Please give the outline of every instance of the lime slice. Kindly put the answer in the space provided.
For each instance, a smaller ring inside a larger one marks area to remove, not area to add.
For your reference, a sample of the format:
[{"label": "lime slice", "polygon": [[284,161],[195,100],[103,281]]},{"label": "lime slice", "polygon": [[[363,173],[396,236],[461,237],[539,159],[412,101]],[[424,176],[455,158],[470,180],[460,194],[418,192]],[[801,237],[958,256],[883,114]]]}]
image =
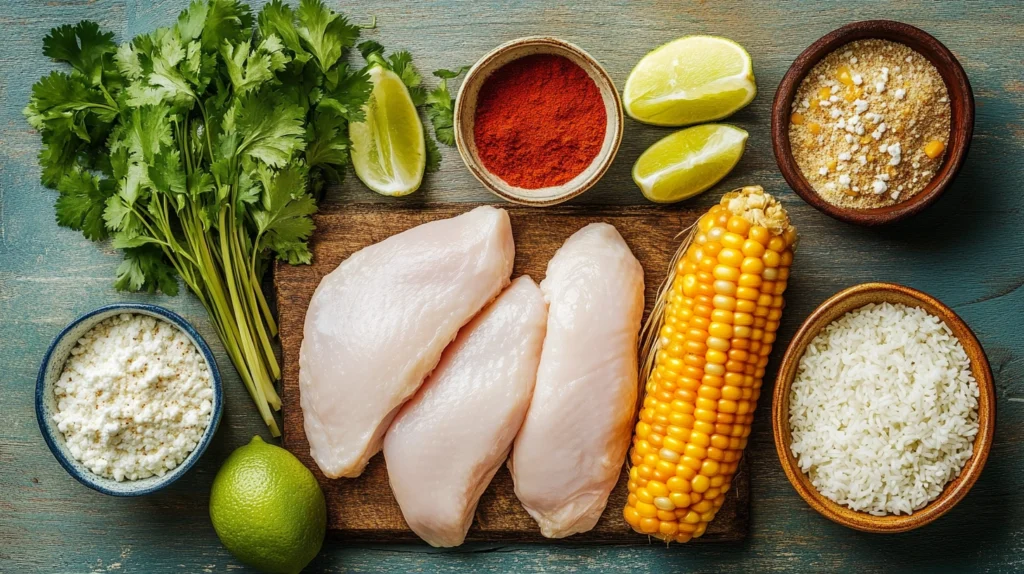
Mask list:
[{"label": "lime slice", "polygon": [[349,133],[352,144],[352,160],[357,177],[372,190],[385,196],[403,196],[416,191],[422,182],[426,160],[426,149],[422,124],[407,88],[398,75],[379,66],[373,66],[369,72],[373,89],[364,110],[366,114],[366,121],[350,124]]},{"label": "lime slice", "polygon": [[629,116],[639,121],[655,125],[678,126],[705,122],[725,118],[750,103],[757,93],[750,55],[738,44],[725,38],[706,36],[688,36],[663,45],[644,56],[630,73],[624,88],[624,107]]},{"label": "lime slice", "polygon": [[677,202],[697,195],[714,185],[728,174],[738,162],[744,151],[748,133],[736,127],[723,124],[705,124],[678,131],[658,141],[644,152],[634,165],[632,175],[635,182],[649,200],[659,203]]}]

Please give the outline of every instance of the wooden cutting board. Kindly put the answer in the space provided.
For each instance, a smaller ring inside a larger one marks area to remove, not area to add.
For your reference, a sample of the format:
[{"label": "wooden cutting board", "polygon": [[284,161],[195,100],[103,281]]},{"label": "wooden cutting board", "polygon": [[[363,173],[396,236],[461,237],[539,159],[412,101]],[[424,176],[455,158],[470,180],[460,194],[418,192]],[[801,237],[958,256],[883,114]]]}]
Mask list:
[{"label": "wooden cutting board", "polygon": [[[419,540],[408,528],[390,490],[383,456],[373,457],[363,475],[355,479],[326,479],[310,456],[299,403],[298,356],[303,334],[304,317],[312,294],[322,278],[355,251],[417,225],[434,220],[456,216],[476,206],[468,204],[439,204],[409,207],[374,204],[357,204],[328,210],[315,216],[317,230],[312,243],[314,262],[309,266],[277,265],[274,276],[283,354],[283,378],[284,446],[312,470],[320,482],[327,500],[329,528],[340,531],[341,538],[377,542]],[[588,223],[602,221],[615,225],[644,267],[648,313],[678,244],[677,233],[695,221],[699,213],[676,208],[634,207],[605,208],[562,206],[540,209],[503,204],[511,219],[516,245],[516,256],[513,277],[529,273],[538,283],[544,278],[547,262],[567,237]],[[546,540],[515,497],[511,477],[504,465],[481,499],[468,541],[536,542]],[[742,540],[747,533],[749,513],[749,472],[744,462],[720,512],[700,541],[706,542]],[[647,543],[647,539],[630,531],[621,516],[627,493],[626,475],[623,471],[602,518],[592,531],[567,538],[570,543]]]}]

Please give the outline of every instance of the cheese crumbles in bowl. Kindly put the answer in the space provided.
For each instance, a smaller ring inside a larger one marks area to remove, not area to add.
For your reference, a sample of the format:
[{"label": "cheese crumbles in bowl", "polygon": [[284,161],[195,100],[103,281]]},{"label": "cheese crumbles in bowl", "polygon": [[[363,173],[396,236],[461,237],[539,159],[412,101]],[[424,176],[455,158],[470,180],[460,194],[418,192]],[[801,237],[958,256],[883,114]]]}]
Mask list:
[{"label": "cheese crumbles in bowl", "polygon": [[174,313],[152,305],[113,305],[85,315],[68,326],[54,342],[43,363],[37,385],[37,417],[45,438],[60,463],[78,480],[99,491],[115,495],[136,495],[152,492],[177,479],[200,456],[216,428],[223,402],[217,366],[204,341],[186,321]]}]

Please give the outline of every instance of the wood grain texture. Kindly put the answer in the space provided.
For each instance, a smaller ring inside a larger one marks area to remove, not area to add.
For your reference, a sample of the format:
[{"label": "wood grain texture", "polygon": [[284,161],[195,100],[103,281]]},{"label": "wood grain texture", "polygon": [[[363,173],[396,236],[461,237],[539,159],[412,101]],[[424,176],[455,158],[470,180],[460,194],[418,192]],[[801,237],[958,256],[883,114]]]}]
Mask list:
[{"label": "wood grain texture", "polygon": [[[277,265],[274,282],[279,315],[283,378],[284,446],[306,464],[319,479],[328,502],[328,525],[346,538],[378,542],[417,539],[405,522],[391,491],[382,455],[374,457],[363,474],[355,479],[329,479],[323,476],[310,455],[299,401],[298,358],[306,310],[320,280],[354,252],[414,226],[464,213],[474,205],[439,204],[417,208],[380,209],[379,205],[367,204],[333,209],[315,216],[317,231],[313,242],[314,263],[310,266]],[[544,278],[548,261],[569,236],[589,223],[600,221],[616,226],[645,270],[645,316],[649,313],[679,241],[674,237],[694,222],[700,214],[686,210],[625,207],[610,209],[564,206],[542,209],[507,205],[516,245],[516,258],[512,276],[529,275],[539,282]],[[503,466],[482,497],[467,541],[506,542],[544,542],[534,521],[515,498],[510,472]],[[749,507],[749,483],[746,471],[740,471],[718,515],[699,542],[740,541],[746,536]],[[643,543],[645,538],[634,533],[621,517],[627,494],[627,474],[623,471],[601,518],[593,530],[559,541],[566,543]]]},{"label": "wood grain texture", "polygon": [[[751,104],[727,120],[751,133],[744,158],[720,186],[682,205],[686,209],[706,209],[723,190],[757,182],[784,201],[802,235],[774,355],[763,392],[769,394],[781,349],[813,307],[842,288],[868,280],[893,281],[921,289],[948,304],[972,327],[985,347],[995,375],[999,415],[989,463],[971,493],[946,516],[919,531],[889,536],[858,533],[829,522],[807,506],[786,480],[775,453],[766,403],[762,401],[746,453],[751,468],[751,533],[743,543],[691,545],[595,546],[473,543],[452,551],[435,551],[422,544],[359,545],[332,535],[309,572],[582,572],[636,574],[640,572],[765,572],[1022,571],[1024,565],[1024,380],[1024,232],[1024,78],[1024,9],[1014,0],[960,2],[841,0],[759,2],[755,0],[674,1],[424,0],[326,0],[360,22],[376,14],[379,27],[364,34],[394,49],[409,49],[423,71],[469,64],[501,42],[525,35],[552,34],[577,44],[601,61],[620,89],[634,63],[650,49],[685,34],[717,34],[740,41],[751,54],[760,92]],[[115,33],[118,42],[172,23],[187,0],[9,0],[2,3],[0,55],[0,573],[187,573],[247,571],[220,544],[207,518],[208,493],[214,474],[231,451],[258,434],[270,438],[195,298],[117,294],[110,286],[121,256],[107,245],[87,242],[79,233],[56,227],[53,214],[54,193],[39,185],[38,138],[21,116],[34,81],[57,66],[41,55],[41,40],[51,27],[90,18]],[[968,159],[953,187],[928,211],[896,227],[874,230],[840,224],[803,203],[786,185],[776,167],[768,134],[771,99],[792,59],[820,36],[853,20],[888,18],[920,26],[948,46],[965,67],[977,99],[976,131]],[[168,491],[135,500],[116,500],[86,489],[64,473],[46,448],[33,419],[33,386],[36,369],[51,338],[77,314],[123,299],[163,304],[192,321],[213,347],[225,377],[226,411],[213,444],[197,465]],[[622,146],[613,166],[597,186],[570,203],[577,206],[648,205],[628,175],[640,152],[671,131],[627,121]],[[417,206],[423,203],[498,201],[467,172],[454,149],[444,148],[441,172],[429,175],[416,195],[383,202],[393,206]],[[331,204],[383,201],[351,177],[328,194]]]}]

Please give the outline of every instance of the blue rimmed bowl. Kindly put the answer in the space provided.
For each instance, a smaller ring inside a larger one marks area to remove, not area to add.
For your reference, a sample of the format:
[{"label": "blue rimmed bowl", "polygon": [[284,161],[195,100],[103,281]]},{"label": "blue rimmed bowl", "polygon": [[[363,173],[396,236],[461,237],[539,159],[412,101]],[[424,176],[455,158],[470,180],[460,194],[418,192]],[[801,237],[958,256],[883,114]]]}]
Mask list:
[{"label": "blue rimmed bowl", "polygon": [[[51,343],[44,357],[37,377],[35,402],[37,421],[44,439],[56,459],[69,474],[83,484],[99,492],[114,496],[140,496],[160,490],[175,481],[188,471],[203,454],[216,431],[222,415],[224,399],[221,378],[214,356],[205,341],[192,325],[179,315],[160,306],[145,304],[122,303],[104,306],[80,316],[64,328]],[[53,419],[57,406],[54,387],[74,346],[81,337],[103,320],[125,313],[147,315],[172,324],[186,334],[205,359],[210,373],[214,392],[211,420],[195,449],[176,467],[162,476],[155,476],[143,479],[118,481],[95,474],[71,455],[64,438]]]}]

